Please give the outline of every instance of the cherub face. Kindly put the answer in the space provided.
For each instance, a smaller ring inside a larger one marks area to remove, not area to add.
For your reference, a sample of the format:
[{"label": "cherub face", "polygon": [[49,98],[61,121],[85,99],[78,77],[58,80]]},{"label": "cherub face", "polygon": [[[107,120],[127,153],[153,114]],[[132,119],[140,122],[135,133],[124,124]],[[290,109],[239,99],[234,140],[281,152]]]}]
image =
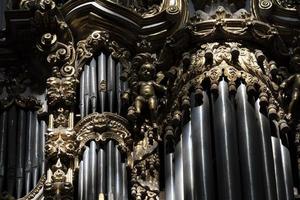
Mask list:
[{"label": "cherub face", "polygon": [[151,80],[153,78],[155,71],[155,69],[153,65],[154,64],[146,63],[142,65],[140,69],[139,74],[143,79],[147,81],[147,80]]}]

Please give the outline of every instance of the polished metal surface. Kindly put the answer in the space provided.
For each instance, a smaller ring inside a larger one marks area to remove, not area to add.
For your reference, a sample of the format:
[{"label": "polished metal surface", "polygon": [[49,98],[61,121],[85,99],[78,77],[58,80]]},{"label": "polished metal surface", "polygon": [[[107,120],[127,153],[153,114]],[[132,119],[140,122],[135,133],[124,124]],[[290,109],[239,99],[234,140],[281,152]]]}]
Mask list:
[{"label": "polished metal surface", "polygon": [[194,183],[194,178],[193,161],[194,163],[193,156],[193,147],[191,135],[192,135],[191,121],[190,121],[183,127],[182,138],[182,148],[183,164],[184,190],[184,198],[192,200],[195,199],[194,192],[195,192]]},{"label": "polished metal surface", "polygon": [[165,199],[168,200],[175,200],[175,182],[174,165],[174,153],[166,153],[165,156]]},{"label": "polished metal surface", "polygon": [[16,172],[16,135],[18,122],[17,124],[18,117],[17,114],[18,114],[16,106],[15,107],[14,105],[9,108],[8,113],[8,141],[7,152],[8,150],[7,159],[7,191],[11,194],[13,194],[15,190],[15,186],[16,182],[15,178]]},{"label": "polished metal surface", "polygon": [[18,127],[16,139],[17,139],[17,143],[16,145],[17,151],[16,178],[16,198],[20,198],[22,196],[24,185],[24,166],[25,156],[26,136],[26,112],[22,109],[18,109]]},{"label": "polished metal surface", "polygon": [[184,173],[183,162],[182,143],[182,139],[176,144],[175,151],[175,196],[176,200],[183,200],[184,198]]},{"label": "polished metal surface", "polygon": [[274,166],[272,149],[271,138],[271,134],[270,121],[265,115],[261,113],[259,100],[257,100],[255,104],[255,108],[256,116],[258,124],[258,129],[259,133],[258,138],[261,141],[262,145],[262,157],[263,161],[262,176],[264,185],[265,195],[265,199],[268,200],[275,200],[277,199],[276,188],[276,184]]},{"label": "polished metal surface", "polygon": [[122,84],[121,79],[120,81],[122,67],[120,62],[118,62],[116,66],[116,88],[117,102],[117,106],[118,108],[117,113],[120,114],[121,112],[122,105],[121,102],[121,96],[122,88]]},{"label": "polished metal surface", "polygon": [[0,174],[0,190],[3,191],[5,177],[5,167],[7,160],[6,162],[7,140],[7,111],[3,110],[4,111],[1,111],[0,123],[1,128],[0,137]]},{"label": "polished metal surface", "polygon": [[115,148],[115,166],[115,199],[118,200],[122,200],[122,187],[123,182],[122,178],[122,170],[121,155],[119,150],[116,145]]},{"label": "polished metal surface", "polygon": [[106,59],[106,55],[103,53],[101,53],[99,57],[98,55],[98,66],[97,64],[98,70],[98,81],[97,86],[98,84],[98,92],[100,104],[100,112],[108,111],[107,110],[107,102],[106,98],[107,92],[106,93],[107,83],[107,76]]},{"label": "polished metal surface", "polygon": [[264,190],[262,178],[263,174],[261,169],[263,168],[262,147],[261,140],[259,139],[258,124],[256,123],[256,119],[254,107],[248,102],[248,97],[245,85],[241,84],[238,88],[236,96],[236,102],[237,106],[236,109],[238,136],[239,151],[240,165],[243,189],[242,187],[242,199],[257,200],[265,200]]},{"label": "polished metal surface", "polygon": [[191,135],[193,146],[193,159],[194,181],[195,187],[194,191],[195,195],[195,199],[200,199],[207,200],[214,199],[215,195],[214,187],[213,164],[211,139],[210,116],[210,107],[208,96],[204,91],[203,96],[203,101],[201,106],[192,107],[191,111],[191,115],[192,135]]},{"label": "polished metal surface", "polygon": [[89,71],[90,66],[89,65],[85,65],[83,73],[84,73],[84,81],[85,79],[84,84],[84,106],[85,114],[83,115],[87,116],[89,114],[90,102],[90,83],[91,85],[90,78],[90,69]]},{"label": "polished metal surface", "polygon": [[91,200],[92,200],[96,199],[97,193],[96,177],[97,175],[97,158],[96,149],[96,145],[95,141],[91,141],[89,147],[90,147],[89,150],[88,162],[89,162],[88,166],[89,166],[88,178],[89,180],[88,184],[89,190],[88,199]]},{"label": "polished metal surface", "polygon": [[37,117],[37,113],[35,110],[33,113],[32,129],[33,139],[32,157],[32,183],[34,187],[37,184],[38,180],[38,169],[39,165],[38,152],[39,148],[37,147],[42,143],[39,143],[39,125]]},{"label": "polished metal surface", "polygon": [[[286,198],[286,192],[284,179],[284,175],[282,161],[281,150],[281,146],[280,139],[277,138],[272,136],[271,138],[274,161],[275,175],[276,180],[277,198],[279,200],[285,200]],[[277,127],[277,124],[274,125]],[[274,124],[274,121],[273,122]]]},{"label": "polished metal surface", "polygon": [[104,149],[100,148],[99,148],[97,156],[98,158],[97,174],[97,178],[98,194],[101,193],[105,193],[106,191],[106,157]]},{"label": "polished metal surface", "polygon": [[26,130],[27,134],[26,143],[26,148],[25,167],[25,192],[28,193],[31,189],[32,185],[31,180],[32,162],[32,154],[31,154],[33,146],[33,126],[32,126],[34,121],[33,114],[33,112],[31,111],[27,111],[27,126]]},{"label": "polished metal surface", "polygon": [[238,150],[235,119],[235,113],[232,101],[229,98],[227,83],[224,80],[219,83],[219,92],[218,97],[214,96],[212,97],[213,101],[213,116],[214,120],[213,124],[215,149],[216,154],[217,176],[217,186],[218,192],[217,192],[219,200],[241,200],[241,191],[240,172],[238,160]]},{"label": "polished metal surface", "polygon": [[83,154],[83,198],[84,200],[88,200],[89,198],[90,190],[91,188],[89,186],[89,173],[90,169],[89,162],[89,147],[86,147],[86,148]]},{"label": "polished metal surface", "polygon": [[122,198],[120,199],[124,200],[128,200],[128,185],[127,172],[126,163],[122,163]]},{"label": "polished metal surface", "polygon": [[108,200],[114,200],[115,198],[115,171],[116,167],[115,154],[115,146],[114,141],[110,140],[106,145],[107,166],[107,180],[106,184],[107,186],[107,190]]},{"label": "polished metal surface", "polygon": [[107,65],[107,84],[108,82],[107,88],[108,92],[108,96],[109,112],[115,112],[117,111],[116,106],[116,69],[115,62],[112,57],[112,55],[111,54],[108,58]]},{"label": "polished metal surface", "polygon": [[96,112],[97,104],[97,68],[96,59],[95,61],[94,57],[90,63],[90,73],[90,96],[91,110],[92,114],[94,112]]},{"label": "polished metal surface", "polygon": [[83,161],[80,161],[79,167],[78,182],[78,200],[84,200],[84,166]]},{"label": "polished metal surface", "polygon": [[286,200],[292,200],[294,199],[293,190],[293,178],[291,165],[290,152],[288,148],[281,144],[281,152],[283,167],[284,182],[286,195]]},{"label": "polished metal surface", "polygon": [[80,79],[80,94],[79,105],[80,115],[82,119],[85,115],[85,75],[84,71],[82,71]]}]

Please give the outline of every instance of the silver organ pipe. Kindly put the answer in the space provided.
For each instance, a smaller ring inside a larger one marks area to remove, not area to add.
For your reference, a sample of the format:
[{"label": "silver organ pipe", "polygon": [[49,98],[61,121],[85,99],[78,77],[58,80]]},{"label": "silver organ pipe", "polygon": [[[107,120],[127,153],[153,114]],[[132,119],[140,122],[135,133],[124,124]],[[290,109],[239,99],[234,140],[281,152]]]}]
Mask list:
[{"label": "silver organ pipe", "polygon": [[182,144],[182,139],[176,144],[175,151],[175,194],[176,200],[180,200],[184,199],[184,174],[183,161]]},{"label": "silver organ pipe", "polygon": [[15,105],[14,105],[10,107],[8,111],[8,144],[7,148],[8,152],[7,161],[7,190],[9,193],[10,194],[14,194],[15,188],[15,179],[16,173],[15,175],[16,169],[16,142],[17,122],[17,110]]},{"label": "silver organ pipe", "polygon": [[115,146],[114,141],[110,140],[107,144],[106,146],[107,160],[107,188],[108,200],[114,200],[115,196],[115,170],[116,166],[115,155]]},{"label": "silver organ pipe", "polygon": [[263,183],[261,179],[263,175],[261,170],[263,165],[262,162],[261,140],[259,140],[259,134],[257,129],[255,111],[254,109],[248,101],[248,97],[245,85],[241,84],[238,88],[236,96],[236,100],[237,106],[236,110],[237,120],[239,152],[240,154],[241,173],[243,185],[248,187],[243,187],[242,199],[257,200],[262,199],[260,200],[265,200],[264,193]]},{"label": "silver organ pipe", "polygon": [[238,154],[236,134],[236,128],[235,122],[232,118],[234,115],[234,108],[230,99],[229,98],[227,83],[224,80],[219,83],[219,92],[218,97],[213,96],[213,100],[214,136],[216,157],[217,173],[217,177],[218,199],[237,200],[241,200],[240,176],[240,172],[238,160],[235,158],[238,158]]},{"label": "silver organ pipe", "polygon": [[86,147],[86,148],[83,155],[83,194],[84,200],[88,200],[89,198],[89,194],[90,190],[89,185],[89,169],[90,171],[89,166],[90,168],[89,163],[89,147]]},{"label": "silver organ pipe", "polygon": [[122,163],[121,166],[122,164],[122,195],[120,199],[123,200],[128,200],[128,191],[127,182],[128,184],[127,180],[128,182],[127,177],[127,170],[126,163]]},{"label": "silver organ pipe", "polygon": [[84,116],[88,115],[89,114],[90,96],[90,69],[89,71],[90,66],[89,65],[85,65],[83,73],[84,73],[84,81],[85,79],[84,84],[84,108],[85,112]]},{"label": "silver organ pipe", "polygon": [[18,125],[17,138],[16,136],[17,142],[17,146],[16,144],[17,152],[17,156],[16,175],[16,198],[20,198],[22,196],[24,179],[23,177],[24,175],[24,164],[25,152],[25,148],[26,142],[25,144],[26,134],[26,112],[22,109],[18,109]]},{"label": "silver organ pipe", "polygon": [[96,60],[93,58],[90,64],[90,70],[89,75],[90,73],[90,96],[91,110],[92,114],[94,112],[96,112],[97,96],[97,73]]},{"label": "silver organ pipe", "polygon": [[1,113],[1,135],[0,142],[1,140],[0,147],[0,188],[2,192],[4,188],[5,174],[6,156],[7,138],[7,112],[6,110],[2,110]]},{"label": "silver organ pipe", "polygon": [[[192,107],[191,113],[192,135],[193,151],[193,155],[194,167],[193,167],[195,179],[194,178],[195,184],[195,199],[200,199],[207,200],[214,199],[214,186],[213,179],[214,181],[213,170],[213,163],[212,152],[211,137],[210,118],[209,99],[206,93],[204,91],[203,96],[203,100],[202,105],[198,106]],[[196,105],[200,102],[195,102]]]},{"label": "silver organ pipe", "polygon": [[194,194],[194,176],[193,171],[194,173],[193,166],[193,156],[192,147],[193,149],[191,135],[192,135],[191,130],[191,123],[190,121],[183,127],[182,144],[182,148],[183,164],[184,174],[183,172],[184,180],[184,198],[192,200],[195,199]]},{"label": "silver organ pipe", "polygon": [[85,74],[84,71],[81,75],[80,80],[80,98],[79,102],[80,101],[79,105],[80,115],[82,119],[85,115],[85,89],[84,91],[85,87]]},{"label": "silver organ pipe", "polygon": [[89,177],[88,175],[89,180],[88,184],[89,192],[89,200],[93,200],[96,199],[96,184],[97,166],[97,162],[96,147],[96,143],[93,141],[91,141],[89,150],[89,154],[88,158],[89,162]]},{"label": "silver organ pipe", "polygon": [[33,131],[32,133],[33,128],[32,125],[34,120],[33,117],[33,113],[32,111],[28,111],[27,114],[27,136],[26,141],[27,147],[26,145],[25,170],[25,191],[27,194],[30,190],[32,185],[30,179],[31,181],[32,167],[32,158],[31,151],[32,153],[33,140],[32,135],[33,137]]},{"label": "silver organ pipe", "polygon": [[286,194],[285,195],[285,199],[288,200],[292,200],[294,199],[293,194],[293,179],[292,174],[291,163],[290,154],[288,148],[281,144],[281,152],[283,168],[284,182]]},{"label": "silver organ pipe", "polygon": [[98,58],[98,67],[97,65],[98,71],[98,82],[97,84],[99,88],[98,87],[98,92],[100,103],[100,107],[99,111],[102,112],[106,111],[107,101],[106,97],[107,95],[106,91],[107,83],[107,78],[106,71],[107,73],[106,60],[106,55],[103,53],[102,52]]},{"label": "silver organ pipe", "polygon": [[123,183],[122,176],[122,169],[121,156],[120,152],[117,147],[116,145],[115,148],[115,180],[115,199],[118,200],[120,199],[121,200],[122,194],[122,181]]},{"label": "silver organ pipe", "polygon": [[109,107],[109,112],[115,112],[116,98],[116,76],[116,69],[115,62],[112,57],[112,55],[111,54],[108,58],[107,69],[107,84]]},{"label": "silver organ pipe", "polygon": [[32,156],[32,181],[33,185],[36,185],[38,181],[38,145],[40,144],[39,141],[39,135],[38,137],[39,131],[39,125],[37,117],[37,111],[33,112],[32,130],[33,132],[33,141]]},{"label": "silver organ pipe", "polygon": [[84,196],[83,190],[84,192],[84,168],[83,161],[80,161],[79,167],[78,182],[78,200],[83,200],[84,198],[84,197],[83,194]]},{"label": "silver organ pipe", "polygon": [[169,140],[166,136],[165,138],[164,145],[165,161],[164,159],[165,165],[164,164],[165,168],[165,199],[168,200],[175,200],[175,182],[174,163],[174,154],[173,149],[174,151],[173,142]]},{"label": "silver organ pipe", "polygon": [[120,114],[121,112],[122,103],[121,100],[122,86],[122,82],[120,78],[121,78],[122,67],[120,61],[116,66],[116,88],[117,102],[118,108],[117,113]]},{"label": "silver organ pipe", "polygon": [[[274,160],[274,165],[276,182],[277,194],[277,199],[280,200],[285,200],[285,195],[286,193],[284,185],[284,178],[283,169],[281,152],[281,148],[280,139],[272,136],[271,139],[272,143],[272,147]],[[276,122],[275,125],[276,127]]]},{"label": "silver organ pipe", "polygon": [[104,195],[106,191],[106,156],[105,151],[104,149],[100,147],[98,151],[98,165],[97,169],[98,175],[97,173],[98,181],[97,183],[98,187],[98,194],[102,194]]},{"label": "silver organ pipe", "polygon": [[274,167],[272,150],[271,137],[271,131],[270,122],[268,118],[263,114],[261,112],[261,107],[258,99],[255,104],[257,122],[258,122],[259,131],[259,135],[258,137],[262,143],[263,166],[262,170],[263,174],[262,178],[263,178],[264,185],[265,195],[266,200],[273,200],[277,199],[276,190],[276,184]]}]

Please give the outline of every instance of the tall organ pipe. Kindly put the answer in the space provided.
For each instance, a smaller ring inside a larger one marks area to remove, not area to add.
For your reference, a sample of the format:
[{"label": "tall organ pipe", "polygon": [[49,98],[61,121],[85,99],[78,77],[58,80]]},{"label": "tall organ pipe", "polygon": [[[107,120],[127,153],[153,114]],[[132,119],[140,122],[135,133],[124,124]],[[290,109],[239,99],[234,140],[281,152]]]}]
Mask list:
[{"label": "tall organ pipe", "polygon": [[120,114],[121,112],[121,100],[122,84],[120,79],[121,77],[121,66],[120,61],[116,66],[116,87],[117,102],[118,106],[117,106],[118,108],[117,113]]},{"label": "tall organ pipe", "polygon": [[40,131],[41,137],[40,135],[41,140],[40,145],[41,143],[40,148],[40,152],[41,156],[40,154],[41,159],[40,164],[40,175],[41,177],[44,173],[45,167],[45,156],[44,152],[45,142],[45,134],[47,130],[47,125],[45,121],[43,120],[41,120],[40,123]]},{"label": "tall organ pipe", "polygon": [[0,125],[1,125],[0,146],[0,190],[3,191],[5,176],[4,178],[5,173],[6,157],[7,138],[7,112],[8,111],[4,110],[2,111],[1,112],[1,120]]},{"label": "tall organ pipe", "polygon": [[165,150],[164,152],[165,158],[165,196],[166,200],[175,200],[175,182],[174,165],[174,152],[172,152],[173,148],[171,147],[173,146],[172,141],[168,141],[170,140],[166,137],[165,138],[165,142],[164,146]]},{"label": "tall organ pipe", "polygon": [[294,199],[293,194],[293,179],[291,165],[290,153],[288,149],[288,148],[281,144],[281,153],[282,157],[283,169],[284,179],[285,187],[286,195],[285,193],[286,199],[287,200],[292,200]]},{"label": "tall organ pipe", "polygon": [[96,112],[97,96],[97,79],[96,60],[94,59],[93,58],[90,64],[90,92],[91,110],[92,114],[94,112]]},{"label": "tall organ pipe", "polygon": [[212,154],[210,122],[210,109],[209,100],[207,94],[203,92],[203,101],[202,105],[198,106],[192,108],[191,113],[192,136],[193,148],[193,153],[194,169],[193,167],[195,178],[194,180],[195,184],[195,199],[199,199],[208,200],[214,199],[214,186],[213,179],[214,181],[213,170],[213,163]]},{"label": "tall organ pipe", "polygon": [[98,176],[97,174],[98,180],[98,184],[97,182],[98,188],[98,194],[105,194],[106,190],[105,188],[106,184],[106,157],[104,149],[100,148],[99,148],[97,156],[98,156]]},{"label": "tall organ pipe", "polygon": [[193,155],[192,148],[193,150],[191,135],[191,121],[189,121],[183,128],[182,138],[183,160],[183,165],[184,173],[183,171],[184,179],[184,198],[192,200],[195,199],[194,194],[195,189],[194,188],[194,176],[193,171],[194,173],[193,166]]},{"label": "tall organ pipe", "polygon": [[245,85],[241,84],[238,89],[236,94],[237,110],[236,108],[237,121],[239,144],[240,161],[241,165],[241,171],[243,186],[243,199],[256,200],[265,200],[263,187],[261,179],[262,175],[261,171],[262,167],[262,161],[261,142],[259,139],[259,135],[257,127],[256,118],[254,109],[248,101],[248,97]]},{"label": "tall organ pipe", "polygon": [[85,79],[84,84],[84,96],[85,100],[84,102],[85,116],[89,114],[89,110],[90,104],[89,105],[90,99],[90,69],[89,71],[90,66],[89,65],[85,65],[84,70],[84,81]]},{"label": "tall organ pipe", "polygon": [[32,183],[34,187],[37,183],[38,179],[38,154],[39,136],[39,126],[37,117],[37,113],[35,110],[33,113],[32,129],[33,135],[33,140],[32,157]]},{"label": "tall organ pipe", "polygon": [[27,130],[26,148],[25,174],[25,192],[27,193],[30,191],[31,187],[31,183],[30,178],[31,180],[32,162],[32,156],[31,151],[32,153],[33,139],[33,123],[34,119],[33,116],[33,112],[29,110],[27,113],[27,127],[26,132]]},{"label": "tall organ pipe", "polygon": [[115,167],[116,163],[115,158],[115,145],[113,140],[108,141],[106,148],[107,147],[106,153],[107,157],[107,188],[108,200],[114,200],[115,198]]},{"label": "tall organ pipe", "polygon": [[[272,146],[274,161],[275,175],[276,181],[277,195],[277,199],[280,200],[284,200],[286,199],[285,196],[286,193],[285,188],[284,178],[282,161],[281,152],[281,148],[280,139],[279,139],[276,137],[271,137]],[[278,129],[276,122],[274,120],[273,122],[277,128]]]},{"label": "tall organ pipe", "polygon": [[83,118],[85,115],[85,89],[84,91],[85,87],[85,75],[84,71],[83,71],[80,78],[80,102],[79,106],[81,118]]},{"label": "tall organ pipe", "polygon": [[13,194],[15,190],[15,179],[16,173],[15,175],[16,169],[16,142],[17,122],[17,110],[15,105],[14,105],[9,108],[8,122],[8,147],[7,145],[8,149],[7,170],[7,191],[11,194]]},{"label": "tall organ pipe", "polygon": [[106,71],[107,73],[106,64],[106,55],[103,53],[102,52],[98,58],[98,84],[97,84],[99,88],[98,89],[98,94],[100,101],[100,111],[101,113],[105,111],[106,111],[107,101],[106,98],[107,78],[107,76]]},{"label": "tall organ pipe", "polygon": [[266,197],[265,196],[266,200],[275,200],[277,199],[276,190],[276,184],[274,167],[272,150],[271,137],[271,133],[270,122],[268,118],[259,111],[261,110],[259,100],[257,100],[255,104],[256,116],[259,127],[259,134],[258,139],[262,142],[263,168],[262,167],[263,174],[262,176],[264,184],[264,188]]},{"label": "tall organ pipe", "polygon": [[80,161],[79,171],[78,180],[78,200],[84,200],[84,166],[83,161]]},{"label": "tall organ pipe", "polygon": [[122,187],[122,198],[120,199],[124,200],[128,200],[128,195],[127,180],[127,174],[126,163],[122,163],[122,182],[123,180]]},{"label": "tall organ pipe", "polygon": [[117,200],[121,200],[122,194],[122,182],[123,184],[122,177],[122,170],[121,155],[119,150],[116,145],[115,148],[115,180],[115,199]]},{"label": "tall organ pipe", "polygon": [[24,175],[23,169],[24,171],[24,164],[26,140],[26,114],[24,110],[23,109],[19,109],[18,112],[18,125],[17,138],[16,136],[17,142],[17,146],[16,144],[17,152],[16,179],[16,198],[20,198],[22,196],[24,179],[23,177]]},{"label": "tall organ pipe", "polygon": [[89,185],[89,172],[90,168],[89,163],[89,147],[86,147],[86,148],[83,155],[83,196],[84,200],[87,200],[89,197],[90,190]]},{"label": "tall organ pipe", "polygon": [[89,163],[89,177],[88,175],[89,181],[89,186],[88,184],[89,190],[89,200],[94,200],[96,197],[96,192],[97,194],[96,187],[96,182],[97,166],[97,162],[96,147],[96,143],[93,141],[92,140],[90,144],[89,155],[88,161]]},{"label": "tall organ pipe", "polygon": [[176,200],[183,200],[184,198],[184,182],[183,163],[182,146],[182,137],[181,139],[177,144],[175,148],[175,192]]},{"label": "tall organ pipe", "polygon": [[229,98],[227,83],[223,79],[219,84],[219,93],[218,97],[213,96],[213,107],[214,129],[215,150],[216,154],[218,193],[218,199],[227,200],[241,200],[240,176],[238,159],[238,153],[236,135],[235,122],[232,118],[234,115],[234,109],[232,103]]},{"label": "tall organ pipe", "polygon": [[109,110],[109,112],[115,112],[116,94],[116,88],[115,90],[116,83],[115,79],[116,79],[115,61],[113,59],[111,54],[108,58],[107,72],[108,92]]}]

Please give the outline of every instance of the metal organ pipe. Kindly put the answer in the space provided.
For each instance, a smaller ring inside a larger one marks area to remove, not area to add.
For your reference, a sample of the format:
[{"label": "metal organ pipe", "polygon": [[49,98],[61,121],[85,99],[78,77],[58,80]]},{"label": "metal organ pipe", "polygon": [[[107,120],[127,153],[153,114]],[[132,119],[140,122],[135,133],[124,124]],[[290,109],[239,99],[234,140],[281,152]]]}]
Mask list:
[{"label": "metal organ pipe", "polygon": [[117,62],[116,69],[116,90],[118,108],[117,113],[120,114],[121,112],[121,105],[122,107],[121,99],[122,85],[122,81],[120,80],[121,76],[121,70],[122,70],[120,62],[118,64]]},{"label": "metal organ pipe", "polygon": [[174,152],[172,152],[173,148],[172,147],[172,141],[168,141],[170,140],[166,137],[165,138],[164,146],[165,150],[164,152],[165,154],[165,195],[165,199],[168,200],[175,200],[175,182],[174,165]]},{"label": "metal organ pipe", "polygon": [[33,131],[32,133],[33,128],[32,125],[34,120],[32,111],[29,110],[27,113],[27,130],[26,149],[25,174],[25,191],[27,194],[30,190],[32,185],[30,180],[31,178],[32,159],[32,154],[31,156],[33,141]]},{"label": "metal organ pipe", "polygon": [[89,160],[88,162],[89,156],[89,147],[86,147],[86,148],[83,155],[83,194],[84,200],[88,200],[90,190],[89,185],[89,169],[90,165],[89,167]]},{"label": "metal organ pipe", "polygon": [[177,144],[175,148],[175,192],[176,200],[183,200],[184,198],[184,183],[183,162],[182,145],[182,137],[181,139]]},{"label": "metal organ pipe", "polygon": [[15,180],[16,173],[15,175],[16,169],[16,142],[17,122],[17,110],[15,105],[14,105],[10,107],[8,113],[8,143],[7,150],[8,148],[7,171],[7,190],[10,194],[14,194],[15,188]]},{"label": "metal organ pipe", "polygon": [[78,180],[78,200],[84,200],[84,166],[83,161],[80,161],[79,169]]},{"label": "metal organ pipe", "polygon": [[91,109],[91,113],[96,112],[97,96],[97,79],[96,60],[93,58],[90,64],[90,73],[90,95]]},{"label": "metal organ pipe", "polygon": [[122,196],[121,200],[128,200],[128,195],[127,180],[127,172],[126,163],[122,163],[121,166],[122,164]]},{"label": "metal organ pipe", "polygon": [[87,116],[89,114],[89,110],[90,104],[89,105],[90,99],[90,69],[89,71],[90,66],[89,65],[85,65],[84,70],[84,99],[85,99],[84,102],[84,106],[85,112],[84,116]]},{"label": "metal organ pipe", "polygon": [[88,196],[89,194],[89,200],[94,200],[96,197],[96,184],[97,166],[97,162],[96,147],[96,143],[93,141],[91,141],[89,151],[89,156],[88,160],[89,164],[88,163],[89,169],[89,177],[88,175],[89,180],[88,185],[89,191]]},{"label": "metal organ pipe", "polygon": [[203,101],[202,105],[198,106],[192,108],[191,113],[192,136],[193,148],[193,167],[195,179],[194,178],[195,186],[195,199],[199,199],[208,200],[214,199],[214,186],[213,179],[214,181],[213,170],[213,165],[212,152],[211,139],[210,116],[209,98],[205,92],[203,94]]},{"label": "metal organ pipe", "polygon": [[191,136],[192,134],[191,125],[191,121],[190,121],[183,127],[182,144],[183,165],[184,173],[183,171],[184,181],[184,198],[192,200],[195,199],[194,194],[194,176],[193,171],[194,173],[193,166],[193,154],[192,150],[193,148]]},{"label": "metal organ pipe", "polygon": [[237,107],[236,111],[237,121],[239,145],[240,160],[241,166],[241,173],[243,185],[243,199],[256,200],[264,200],[265,198],[261,178],[263,174],[260,173],[263,165],[262,162],[261,141],[257,139],[259,136],[256,121],[255,110],[248,101],[248,97],[245,85],[241,84],[237,90],[236,99]]},{"label": "metal organ pipe", "polygon": [[97,178],[98,176],[98,184],[97,182],[98,188],[98,194],[105,194],[106,190],[105,185],[106,187],[106,157],[104,149],[100,148],[99,147],[97,158],[98,156],[98,168],[97,166],[98,172]]},{"label": "metal organ pipe", "polygon": [[100,111],[101,113],[105,111],[106,111],[107,102],[106,97],[107,80],[107,76],[106,71],[107,73],[106,64],[106,55],[103,53],[102,52],[98,58],[98,88],[98,92],[100,103]]},{"label": "metal organ pipe", "polygon": [[0,187],[1,191],[3,191],[5,176],[4,178],[5,173],[6,157],[7,138],[7,111],[5,110],[4,109],[1,113],[1,122],[0,122],[1,127],[1,131],[0,142],[1,140],[0,147]]},{"label": "metal organ pipe", "polygon": [[114,141],[110,140],[106,145],[107,161],[107,188],[108,200],[114,200],[115,198],[115,170],[116,166],[115,155],[115,146]]},{"label": "metal organ pipe", "polygon": [[215,150],[216,154],[217,176],[218,199],[227,200],[240,200],[241,198],[240,175],[239,171],[238,154],[236,135],[235,122],[232,118],[234,115],[234,108],[229,98],[227,83],[223,79],[219,84],[219,92],[218,97],[213,96],[213,107],[214,129]]},{"label": "metal organ pipe", "polygon": [[35,110],[33,113],[32,127],[33,135],[33,140],[32,157],[32,182],[34,186],[37,184],[38,178],[38,152],[39,138],[38,133],[39,135],[39,126],[37,117],[37,113]]},{"label": "metal organ pipe", "polygon": [[26,140],[26,114],[24,110],[22,109],[18,109],[18,125],[17,138],[16,136],[17,142],[17,146],[16,144],[17,152],[17,156],[16,175],[16,198],[20,198],[22,196],[23,190],[24,176],[24,164]]},{"label": "metal organ pipe", "polygon": [[115,90],[116,84],[116,75],[115,62],[112,57],[112,55],[111,54],[108,58],[107,71],[107,80],[108,86],[107,84],[108,92],[109,110],[109,112],[115,112],[116,94],[116,88]]},{"label": "metal organ pipe", "polygon": [[283,167],[283,171],[285,187],[286,195],[285,193],[286,199],[287,200],[292,200],[294,199],[293,194],[293,179],[291,165],[290,153],[288,149],[288,148],[281,144],[281,152]]},{"label": "metal organ pipe", "polygon": [[123,184],[122,177],[122,170],[121,155],[119,150],[116,145],[115,148],[115,199],[117,200],[121,200],[122,194],[122,182]]},{"label": "metal organ pipe", "polygon": [[264,115],[261,113],[260,108],[261,110],[260,104],[258,99],[255,104],[255,108],[257,121],[259,126],[259,134],[258,138],[262,143],[263,166],[262,171],[263,171],[262,175],[264,184],[265,196],[266,200],[275,200],[277,199],[276,190],[276,184],[274,167],[272,150],[271,137],[271,133],[270,122],[268,118]]},{"label": "metal organ pipe", "polygon": [[85,115],[85,89],[84,91],[85,87],[85,75],[84,71],[83,71],[80,78],[80,103],[79,105],[80,115],[82,119]]}]

